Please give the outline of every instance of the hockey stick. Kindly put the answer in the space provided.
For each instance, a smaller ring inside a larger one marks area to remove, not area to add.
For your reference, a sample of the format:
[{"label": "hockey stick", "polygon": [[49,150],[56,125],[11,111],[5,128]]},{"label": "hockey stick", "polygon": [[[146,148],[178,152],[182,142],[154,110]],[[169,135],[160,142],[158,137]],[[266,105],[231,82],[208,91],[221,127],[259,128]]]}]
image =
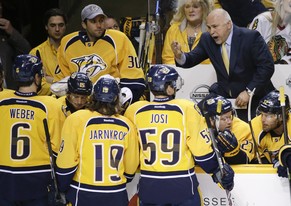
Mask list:
[{"label": "hockey stick", "polygon": [[[151,15],[150,2],[150,0],[148,0],[148,10],[147,21],[145,25],[145,35],[144,40],[140,53],[140,65],[144,71],[146,73],[149,66],[152,62],[154,54],[156,51],[155,55],[157,55],[157,53],[158,49],[161,57],[161,53],[162,48],[161,44],[156,46],[156,42],[160,40],[162,44],[162,39],[160,38],[159,40],[160,27],[158,22],[160,17],[159,11],[160,7],[159,8],[160,1],[158,0],[156,2],[156,8],[155,15]],[[155,63],[161,63],[161,58],[160,56],[158,61],[160,61]]]},{"label": "hockey stick", "polygon": [[[282,109],[283,128],[284,134],[284,143],[286,146],[289,142],[288,137],[287,125],[285,109],[286,109],[285,106],[286,106],[285,103],[285,97],[284,88],[282,85],[279,89],[279,91],[280,97],[279,95],[281,109]],[[289,183],[289,187],[291,193],[291,176],[290,172],[288,167],[286,167],[287,168],[287,172]],[[290,192],[290,196],[291,194]]]},{"label": "hockey stick", "polygon": [[51,145],[50,136],[48,127],[47,118],[43,119],[43,122],[45,133],[47,145],[50,159],[51,175],[53,181],[53,185],[55,192],[55,200],[56,202],[52,204],[55,205],[66,205],[66,204],[61,202],[62,198],[59,191],[56,179],[55,170],[55,164],[53,158],[53,153]]},{"label": "hockey stick", "polygon": [[144,42],[143,40],[140,56],[140,60],[139,58],[141,68],[143,69],[144,73],[146,73],[147,68],[146,68],[148,65],[148,56],[150,43],[150,39],[152,38],[151,25],[150,4],[150,0],[148,0],[148,8],[146,21],[145,26],[145,33]]},{"label": "hockey stick", "polygon": [[162,31],[160,25],[160,0],[156,0],[156,4],[155,19],[155,24],[158,29],[156,30],[155,35],[155,63],[157,64],[161,64],[162,62],[162,54],[163,40],[163,36]]},{"label": "hockey stick", "polygon": [[[218,148],[215,138],[215,133],[210,121],[210,117],[208,111],[206,110],[205,109],[204,114],[205,118],[209,132],[213,147],[218,163],[221,174],[223,177],[224,172],[223,168],[223,164],[224,162],[221,154]],[[230,191],[225,189],[227,198],[228,200],[229,206],[233,206],[234,204],[231,196],[231,192]],[[218,100],[217,109],[217,113],[220,114],[221,114],[222,105],[222,101],[220,100]],[[218,132],[218,128],[220,119],[220,115],[218,115],[218,120],[215,120],[215,122],[217,130]]]},{"label": "hockey stick", "polygon": [[251,92],[250,95],[248,106],[248,122],[250,129],[251,133],[254,146],[254,151],[257,158],[259,164],[262,164],[262,160],[261,160],[258,148],[258,145],[257,145],[255,137],[254,132],[251,121],[252,120],[251,115],[251,108],[252,100],[254,93],[256,89],[255,87]]},{"label": "hockey stick", "polygon": [[[145,40],[146,30],[146,22],[142,22],[140,26],[139,25],[140,33],[139,46],[138,55],[138,59],[141,60],[142,58],[142,51]],[[140,62],[141,64],[141,61]]]}]

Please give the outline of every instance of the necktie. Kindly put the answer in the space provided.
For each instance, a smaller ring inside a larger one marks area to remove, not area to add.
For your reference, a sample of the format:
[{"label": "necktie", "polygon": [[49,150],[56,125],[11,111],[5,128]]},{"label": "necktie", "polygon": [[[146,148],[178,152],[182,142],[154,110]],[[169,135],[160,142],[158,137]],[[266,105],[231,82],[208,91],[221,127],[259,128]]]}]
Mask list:
[{"label": "necktie", "polygon": [[222,58],[228,74],[229,74],[229,60],[226,47],[224,42],[221,47],[222,49]]}]

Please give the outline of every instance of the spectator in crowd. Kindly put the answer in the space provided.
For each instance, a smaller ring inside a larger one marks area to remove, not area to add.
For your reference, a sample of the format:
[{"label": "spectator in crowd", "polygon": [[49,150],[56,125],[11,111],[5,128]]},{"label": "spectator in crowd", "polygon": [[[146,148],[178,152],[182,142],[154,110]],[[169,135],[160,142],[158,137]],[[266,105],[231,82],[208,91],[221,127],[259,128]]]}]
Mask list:
[{"label": "spectator in crowd", "polygon": [[262,0],[238,0],[234,1],[230,0],[214,0],[214,7],[217,8],[222,8],[228,12],[232,19],[235,25],[242,27],[247,27],[252,21],[254,17],[263,12],[267,11],[267,9],[261,1]]},{"label": "spectator in crowd", "polygon": [[107,16],[107,18],[105,20],[105,27],[106,29],[110,29],[119,30],[120,32],[120,27],[118,21],[112,16]]},{"label": "spectator in crowd", "polygon": [[50,158],[43,121],[47,118],[48,126],[48,131],[50,136],[52,152],[57,155],[60,144],[62,126],[65,117],[61,109],[61,104],[54,98],[50,96],[37,96],[37,91],[41,84],[42,74],[42,63],[38,57],[29,55],[20,55],[15,58],[15,63],[13,67],[14,77],[17,84],[17,90],[9,92],[0,92],[0,120],[2,123],[0,126],[1,135],[0,140],[1,147],[0,154],[0,206],[5,205],[48,206],[48,187],[51,183],[51,173]]},{"label": "spectator in crowd", "polygon": [[[201,198],[198,187],[199,184],[195,172],[195,164],[200,166],[206,173],[214,173],[213,178],[217,184],[217,180],[218,162],[211,145],[206,143],[206,138],[198,138],[198,129],[202,118],[194,108],[194,103],[184,99],[174,99],[176,91],[180,89],[182,85],[182,79],[174,68],[167,65],[153,65],[147,72],[146,79],[150,90],[154,97],[153,102],[144,101],[140,101],[130,105],[126,110],[124,115],[130,119],[137,127],[140,147],[140,174],[138,194],[140,201],[140,206],[177,205],[202,205],[203,200]],[[233,187],[233,182],[234,172],[228,164],[224,164],[225,173],[219,183],[226,189],[230,191]]]},{"label": "spectator in crowd", "polygon": [[67,118],[62,129],[62,146],[56,161],[57,165],[57,175],[60,191],[66,193],[66,198],[72,205],[87,206],[95,206],[97,202],[99,206],[117,205],[124,206],[128,206],[128,199],[126,187],[126,183],[132,179],[139,164],[139,154],[136,129],[132,122],[123,116],[118,114],[121,112],[119,102],[119,95],[120,89],[117,81],[111,75],[106,75],[99,78],[94,86],[91,102],[88,109],[76,111]]},{"label": "spectator in crowd", "polygon": [[[107,18],[105,20],[105,28],[108,29],[112,29],[116,30],[121,31],[120,25],[116,19],[112,16],[107,16]],[[139,47],[139,43],[134,36],[131,35],[131,32],[124,32],[130,40],[134,47],[136,52],[137,52]],[[130,27],[127,23],[127,25],[124,25],[129,27],[129,30],[131,30],[133,25],[130,25]],[[128,22],[130,22],[132,24],[131,20],[128,20]]]},{"label": "spectator in crowd", "polygon": [[[202,32],[205,32],[207,30],[206,23],[206,18],[212,8],[208,0],[179,0],[178,3],[178,7],[176,13],[175,13],[171,22],[171,25],[168,30],[165,37],[162,54],[162,60],[163,64],[175,64],[174,54],[171,48],[171,42],[175,41],[179,42],[181,46],[181,50],[184,52],[188,52],[192,50],[196,47],[200,39]],[[207,60],[202,63],[211,63]]]},{"label": "spectator in crowd", "polygon": [[83,109],[84,109],[87,104],[92,91],[92,83],[87,75],[83,73],[79,72],[76,72],[72,74],[68,80],[67,84],[68,84],[67,90],[67,94],[66,95],[59,98],[58,99],[62,104],[63,105],[63,109],[66,115],[67,116],[68,116],[78,110]]},{"label": "spectator in crowd", "polygon": [[39,94],[42,95],[49,95],[51,94],[50,90],[50,86],[53,81],[54,73],[58,65],[57,58],[57,51],[60,44],[62,38],[65,34],[67,21],[67,17],[63,11],[57,8],[51,8],[45,12],[43,20],[45,29],[47,32],[48,36],[47,40],[31,50],[30,54],[37,56],[41,59],[44,69],[44,76],[42,84],[42,88]]},{"label": "spectator in crowd", "polygon": [[[259,115],[252,120],[252,124],[254,132],[255,138],[257,142],[259,152],[262,158],[261,159],[263,163],[270,163],[277,167],[277,172],[280,177],[287,177],[286,168],[287,168],[286,163],[281,165],[279,163],[279,157],[278,155],[281,147],[285,145],[284,126],[282,109],[279,98],[280,94],[278,90],[274,90],[267,94],[260,102],[258,109]],[[287,134],[291,134],[290,107],[289,97],[285,93],[285,110],[287,130]],[[287,138],[289,145],[291,142],[290,135]]]},{"label": "spectator in crowd", "polygon": [[76,71],[86,73],[94,84],[99,77],[105,74],[109,74],[120,79],[120,87],[127,87],[133,92],[133,102],[139,100],[145,89],[143,70],[140,68],[137,55],[132,44],[124,33],[110,29],[105,29],[105,22],[106,16],[100,7],[94,4],[91,4],[84,7],[81,13],[82,26],[85,31],[79,31],[66,35],[62,40],[57,54],[59,66],[55,72],[56,76],[56,80],[60,80]]},{"label": "spectator in crowd", "polygon": [[11,22],[2,15],[2,13],[5,13],[5,9],[3,4],[1,0],[0,3],[0,40],[1,38],[0,45],[0,57],[4,71],[4,87],[8,88],[9,89],[16,89],[16,83],[13,78],[12,71],[12,69],[13,63],[17,55],[23,54],[27,54],[30,50],[31,48],[30,44],[13,26]]},{"label": "spectator in crowd", "polygon": [[[237,118],[235,109],[232,107],[232,103],[227,99],[221,96],[216,96],[205,100],[202,112],[207,112],[211,122],[212,126],[216,132],[218,149],[223,156],[225,160],[228,164],[246,164],[251,162],[254,158],[254,153],[253,142],[249,125],[245,122],[238,118]],[[198,134],[204,137],[207,136],[210,141],[210,138],[206,128],[208,127],[205,121],[201,126],[202,130]],[[219,100],[221,103],[221,111],[217,111]]]},{"label": "spectator in crowd", "polygon": [[[198,44],[190,53],[183,53],[181,46],[177,41],[173,41],[171,46],[175,55],[176,65],[185,68],[189,68],[194,66],[209,58],[216,72],[217,78],[217,82],[211,86],[211,92],[222,96],[226,98],[235,98],[235,107],[246,107],[249,101],[251,91],[255,90],[252,105],[252,117],[255,117],[255,111],[258,105],[259,100],[266,94],[274,89],[271,79],[274,72],[274,63],[270,52],[267,45],[259,32],[245,28],[241,28],[234,25],[228,13],[222,9],[215,9],[207,16],[207,22],[208,32],[202,34]],[[247,122],[247,113],[246,109],[237,109],[238,117]]]},{"label": "spectator in crowd", "polygon": [[277,0],[275,9],[260,14],[256,17],[254,19],[248,28],[259,31],[268,45],[271,53],[273,57],[275,64],[291,64],[291,9],[291,5],[289,0]]}]

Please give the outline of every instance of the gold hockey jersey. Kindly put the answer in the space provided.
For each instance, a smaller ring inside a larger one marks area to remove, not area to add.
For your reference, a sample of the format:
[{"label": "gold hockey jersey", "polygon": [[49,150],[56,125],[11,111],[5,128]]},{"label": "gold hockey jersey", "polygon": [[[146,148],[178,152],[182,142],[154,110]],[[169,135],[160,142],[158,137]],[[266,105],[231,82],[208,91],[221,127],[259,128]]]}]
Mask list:
[{"label": "gold hockey jersey", "polygon": [[62,130],[62,141],[59,153],[57,159],[57,174],[61,191],[68,191],[68,199],[73,202],[77,194],[83,196],[81,192],[95,194],[100,194],[107,193],[108,195],[118,193],[126,190],[126,186],[127,178],[132,179],[139,164],[139,153],[137,139],[137,133],[133,124],[126,118],[120,115],[114,116],[104,116],[97,112],[94,112],[87,110],[79,110],[67,117]]},{"label": "gold hockey jersey", "polygon": [[[256,117],[252,120],[253,131],[254,130],[255,139],[257,143],[260,155],[266,157],[271,164],[275,159],[278,160],[278,154],[281,147],[285,144],[284,141],[284,133],[280,136],[273,134],[273,135],[269,132],[264,132],[262,128],[263,128],[261,119],[261,115],[260,115]],[[289,143],[291,142],[290,133],[291,135],[291,122],[290,117],[287,121],[287,131],[288,135]]]},{"label": "gold hockey jersey", "polygon": [[43,119],[47,119],[52,149],[56,155],[60,144],[61,130],[65,117],[61,110],[61,106],[54,97],[46,96],[37,96],[36,93],[23,93],[11,91],[12,92],[0,92],[0,142],[1,147],[0,154],[0,178],[2,180],[0,187],[0,193],[11,200],[20,200],[31,199],[43,196],[47,194],[47,187],[51,179],[51,174],[50,161],[44,128]]},{"label": "gold hockey jersey", "polygon": [[59,67],[55,72],[55,80],[60,80],[65,77],[70,75],[74,72],[82,72],[87,74],[94,84],[101,75],[109,74],[114,77],[120,79],[120,87],[128,87],[134,92],[139,90],[143,91],[145,88],[143,69],[139,66],[139,61],[133,46],[127,36],[122,32],[109,29],[105,32],[104,36],[99,39],[95,42],[90,42],[86,32],[75,32],[63,37],[61,44],[58,50],[58,59]]},{"label": "gold hockey jersey", "polygon": [[143,101],[136,102],[128,107],[124,115],[130,119],[136,126],[139,134],[138,138],[140,147],[140,164],[141,178],[139,184],[139,196],[142,201],[147,202],[157,202],[161,203],[170,202],[180,202],[192,196],[192,188],[198,188],[198,182],[194,168],[197,164],[203,168],[207,173],[213,172],[218,166],[217,161],[211,146],[205,142],[205,139],[198,136],[200,126],[202,119],[200,115],[194,108],[194,103],[183,99],[164,100],[155,99],[153,102]]}]

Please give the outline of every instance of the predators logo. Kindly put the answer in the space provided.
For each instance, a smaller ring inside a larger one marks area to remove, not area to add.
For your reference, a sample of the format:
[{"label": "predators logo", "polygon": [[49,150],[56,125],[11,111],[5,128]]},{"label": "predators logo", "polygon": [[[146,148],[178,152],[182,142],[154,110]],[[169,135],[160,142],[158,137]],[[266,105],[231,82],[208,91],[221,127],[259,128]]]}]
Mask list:
[{"label": "predators logo", "polygon": [[268,43],[268,46],[273,58],[274,62],[276,63],[281,60],[283,56],[285,56],[288,52],[288,45],[285,38],[284,39],[281,35],[277,35],[277,36],[272,37]]},{"label": "predators logo", "polygon": [[79,57],[71,60],[74,63],[78,66],[78,71],[81,72],[86,73],[89,78],[96,76],[100,71],[105,70],[107,66],[103,59],[99,56],[95,54],[92,55]]}]

